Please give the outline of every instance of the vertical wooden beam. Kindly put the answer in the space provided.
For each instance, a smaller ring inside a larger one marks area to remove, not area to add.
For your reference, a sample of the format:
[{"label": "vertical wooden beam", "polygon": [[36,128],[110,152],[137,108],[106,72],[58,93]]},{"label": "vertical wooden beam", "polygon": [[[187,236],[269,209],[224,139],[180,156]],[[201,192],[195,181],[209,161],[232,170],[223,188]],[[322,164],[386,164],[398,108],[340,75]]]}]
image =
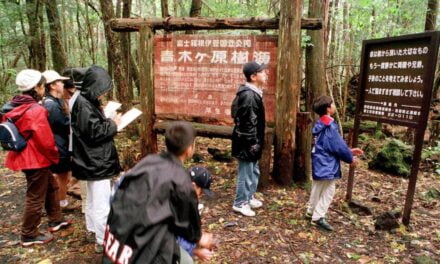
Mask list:
[{"label": "vertical wooden beam", "polygon": [[281,0],[279,30],[277,68],[276,118],[275,131],[275,157],[273,178],[279,183],[285,185],[291,184],[293,179],[293,171],[295,147],[295,135],[297,114],[301,81],[301,20],[303,0],[298,0],[294,1],[288,0]]},{"label": "vertical wooden beam", "polygon": [[266,129],[264,141],[265,142],[263,148],[262,152],[262,156],[259,162],[260,173],[260,177],[258,187],[259,190],[261,190],[268,186],[269,182],[270,174],[270,168],[272,156],[273,134],[273,133],[272,129]]},{"label": "vertical wooden beam", "polygon": [[139,43],[140,88],[140,97],[141,109],[143,113],[142,117],[141,132],[141,153],[143,157],[148,154],[157,152],[157,136],[153,129],[155,120],[154,72],[153,64],[154,62],[154,35],[151,28],[144,26],[140,28]]},{"label": "vertical wooden beam", "polygon": [[312,122],[313,122],[311,112],[300,112],[297,114],[296,135],[296,146],[295,157],[294,170],[293,181],[300,183],[306,183],[311,182],[311,175],[312,171],[311,164],[311,145],[312,136],[311,138]]}]

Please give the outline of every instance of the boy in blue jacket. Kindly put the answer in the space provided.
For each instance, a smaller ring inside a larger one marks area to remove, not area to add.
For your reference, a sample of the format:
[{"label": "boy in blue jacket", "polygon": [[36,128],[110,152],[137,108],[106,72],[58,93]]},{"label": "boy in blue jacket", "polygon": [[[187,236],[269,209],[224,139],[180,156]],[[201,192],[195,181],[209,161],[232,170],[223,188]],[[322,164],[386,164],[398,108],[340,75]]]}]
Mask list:
[{"label": "boy in blue jacket", "polygon": [[331,116],[336,113],[336,108],[330,96],[321,96],[315,100],[313,107],[314,111],[321,117],[315,124],[312,131],[314,145],[312,149],[312,170],[313,180],[311,193],[309,201],[309,205],[307,210],[306,217],[311,218],[311,223],[327,231],[332,231],[333,227],[327,222],[325,216],[335,193],[336,180],[341,178],[341,171],[340,160],[355,166],[356,162],[355,156],[364,154],[362,150],[358,148],[350,149],[345,142],[339,133],[337,124]]}]

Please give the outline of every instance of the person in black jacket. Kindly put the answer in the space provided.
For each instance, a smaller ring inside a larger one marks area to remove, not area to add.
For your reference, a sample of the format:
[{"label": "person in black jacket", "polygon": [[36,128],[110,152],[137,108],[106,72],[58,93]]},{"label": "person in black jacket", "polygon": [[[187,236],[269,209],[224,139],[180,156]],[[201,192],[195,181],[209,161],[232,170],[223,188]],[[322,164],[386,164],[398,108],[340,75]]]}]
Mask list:
[{"label": "person in black jacket", "polygon": [[264,142],[265,120],[265,115],[262,86],[266,83],[267,77],[265,70],[267,65],[261,65],[256,62],[248,62],[243,67],[243,71],[247,82],[239,87],[231,108],[231,113],[235,124],[232,137],[232,155],[238,159],[238,173],[236,194],[233,206],[233,210],[247,216],[255,216],[255,212],[251,208],[258,208],[262,206],[262,202],[254,197],[257,187],[260,173],[258,163],[258,161],[261,157]]},{"label": "person in black jacket", "polygon": [[128,172],[124,176],[113,197],[105,234],[103,263],[184,263],[183,259],[191,260],[190,256],[179,246],[176,240],[177,235],[190,242],[197,243],[200,239],[202,234],[200,216],[198,212],[198,201],[188,172],[183,166],[183,161],[192,157],[193,153],[195,132],[192,126],[185,122],[175,122],[166,130],[165,139],[167,151],[160,154],[151,154],[144,158]]},{"label": "person in black jacket", "polygon": [[68,206],[68,201],[66,196],[67,192],[67,185],[70,179],[71,161],[70,154],[68,150],[70,127],[70,120],[67,111],[67,107],[63,100],[64,88],[63,80],[69,79],[70,78],[61,76],[55,71],[49,69],[42,73],[46,80],[45,89],[46,87],[46,96],[43,102],[43,106],[47,109],[49,114],[48,118],[51,129],[54,135],[55,142],[59,153],[60,158],[58,164],[52,165],[50,169],[55,175],[59,186],[58,195],[61,207],[64,208]]},{"label": "person in black jacket", "polygon": [[95,251],[102,252],[102,246],[104,238],[105,226],[110,208],[109,203],[111,192],[111,178],[120,172],[120,165],[117,152],[113,138],[116,134],[120,116],[118,116],[113,120],[106,118],[101,107],[100,100],[104,94],[110,91],[112,87],[112,80],[108,73],[101,67],[93,65],[86,72],[83,80],[81,92],[74,103],[71,112],[72,139],[73,153],[72,173],[75,178],[87,181],[87,195],[85,215],[87,230],[94,233],[96,238]]}]

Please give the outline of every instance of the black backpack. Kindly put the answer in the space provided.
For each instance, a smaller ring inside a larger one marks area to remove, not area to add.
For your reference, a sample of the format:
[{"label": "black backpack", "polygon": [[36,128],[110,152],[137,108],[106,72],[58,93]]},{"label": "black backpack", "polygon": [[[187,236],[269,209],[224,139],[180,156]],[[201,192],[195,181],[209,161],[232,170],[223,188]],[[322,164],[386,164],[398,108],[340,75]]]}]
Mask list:
[{"label": "black backpack", "polygon": [[31,105],[27,110],[23,112],[24,113],[14,120],[13,120],[9,118],[5,121],[1,123],[0,124],[0,143],[3,149],[6,150],[21,152],[27,145],[27,141],[29,138],[25,139],[20,133],[18,129],[15,124],[15,120],[16,121],[28,110],[33,107]]}]

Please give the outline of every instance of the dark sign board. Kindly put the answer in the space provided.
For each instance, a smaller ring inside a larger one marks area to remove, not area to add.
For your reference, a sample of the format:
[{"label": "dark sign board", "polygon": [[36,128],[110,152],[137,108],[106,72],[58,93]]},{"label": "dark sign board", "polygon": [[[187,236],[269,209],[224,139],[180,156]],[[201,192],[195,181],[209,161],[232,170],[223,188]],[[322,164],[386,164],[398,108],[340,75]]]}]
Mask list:
[{"label": "dark sign board", "polygon": [[[360,82],[353,136],[353,147],[357,146],[359,130],[361,120],[371,120],[416,128],[413,157],[402,221],[405,225],[409,225],[423,143],[423,137],[427,124],[440,38],[440,32],[436,31],[390,38],[363,41]],[[354,181],[354,168],[350,166],[350,171],[348,179],[346,200],[351,200]]]},{"label": "dark sign board", "polygon": [[266,118],[270,121],[274,121],[276,75],[277,37],[271,36],[239,35],[235,36],[217,35],[168,35],[155,37],[154,60],[154,73],[155,107],[156,114],[175,114],[194,117],[207,117],[223,124],[231,124],[230,107],[239,85],[245,82],[245,78],[242,72],[243,63],[254,60],[261,63],[269,64],[268,70],[268,80],[266,85],[263,89],[263,97],[266,108]]},{"label": "dark sign board", "polygon": [[371,120],[417,128],[421,123],[426,122],[432,90],[432,82],[435,72],[436,60],[432,58],[437,52],[435,33],[424,33],[412,35],[364,41],[363,45],[361,69],[360,99],[359,112],[360,118],[364,120]]}]

